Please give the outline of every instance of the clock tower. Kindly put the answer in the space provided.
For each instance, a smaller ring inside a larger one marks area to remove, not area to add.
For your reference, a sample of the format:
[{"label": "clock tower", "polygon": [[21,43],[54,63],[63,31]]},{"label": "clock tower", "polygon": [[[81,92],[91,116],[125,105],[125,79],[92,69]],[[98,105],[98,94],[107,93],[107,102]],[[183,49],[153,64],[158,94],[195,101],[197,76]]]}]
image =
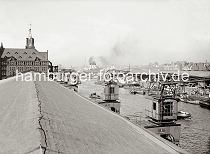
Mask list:
[{"label": "clock tower", "polygon": [[26,38],[26,49],[35,49],[34,42],[34,37],[33,39],[31,31],[31,27],[30,25],[29,31],[28,38]]}]

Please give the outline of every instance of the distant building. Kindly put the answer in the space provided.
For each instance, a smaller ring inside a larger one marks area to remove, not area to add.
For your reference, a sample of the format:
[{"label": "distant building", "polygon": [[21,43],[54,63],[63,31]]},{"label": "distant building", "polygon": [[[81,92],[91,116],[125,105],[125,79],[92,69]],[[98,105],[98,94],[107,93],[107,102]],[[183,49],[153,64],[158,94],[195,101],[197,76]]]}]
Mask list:
[{"label": "distant building", "polygon": [[181,70],[182,68],[180,65],[180,64],[172,62],[169,64],[164,64],[160,67],[164,70],[167,71],[172,71]]},{"label": "distant building", "polygon": [[169,64],[164,64],[160,67],[164,70],[169,71],[179,70],[186,71],[206,71],[210,70],[210,64],[206,62],[207,63],[203,63],[201,62],[197,63],[182,61],[178,61],[174,63],[175,62],[173,62]]},{"label": "distant building", "polygon": [[184,68],[188,63],[185,61],[177,61],[176,64],[177,69],[179,70],[183,70]]},{"label": "distant building", "polygon": [[210,70],[210,64],[206,64],[206,67],[209,72]]},{"label": "distant building", "polygon": [[208,69],[206,64],[204,63],[195,63],[190,66],[190,70],[195,71],[207,71]]},{"label": "distant building", "polygon": [[48,51],[46,52],[39,52],[39,51],[35,49],[34,42],[34,38],[33,38],[31,33],[31,29],[29,29],[29,35],[27,39],[26,37],[26,44],[25,48],[5,48],[3,47],[3,43],[1,43],[0,52],[0,80],[12,76],[14,76],[16,72],[17,69],[18,71],[19,72],[26,72],[30,71],[43,72],[47,74],[48,69],[51,64],[48,59]]},{"label": "distant building", "polygon": [[49,72],[58,72],[58,66],[52,66],[52,64],[49,70]]},{"label": "distant building", "polygon": [[195,63],[190,66],[190,70],[194,71],[198,71],[199,69],[199,65],[198,67],[197,63]]}]

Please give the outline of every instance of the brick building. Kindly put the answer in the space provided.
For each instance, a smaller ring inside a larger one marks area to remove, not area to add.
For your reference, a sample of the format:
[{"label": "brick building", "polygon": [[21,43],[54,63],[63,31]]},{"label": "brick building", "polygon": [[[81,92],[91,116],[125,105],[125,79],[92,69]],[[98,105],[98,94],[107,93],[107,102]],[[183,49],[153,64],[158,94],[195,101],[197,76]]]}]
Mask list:
[{"label": "brick building", "polygon": [[29,35],[27,39],[26,37],[26,44],[25,48],[5,48],[3,47],[3,43],[1,43],[0,50],[0,80],[3,79],[7,78],[11,76],[14,76],[16,72],[17,69],[18,71],[19,72],[26,72],[31,71],[42,72],[47,73],[49,66],[53,65],[52,64],[48,59],[48,51],[46,52],[40,52],[35,48],[34,43],[34,38],[33,38],[31,33],[31,29],[29,29]]}]

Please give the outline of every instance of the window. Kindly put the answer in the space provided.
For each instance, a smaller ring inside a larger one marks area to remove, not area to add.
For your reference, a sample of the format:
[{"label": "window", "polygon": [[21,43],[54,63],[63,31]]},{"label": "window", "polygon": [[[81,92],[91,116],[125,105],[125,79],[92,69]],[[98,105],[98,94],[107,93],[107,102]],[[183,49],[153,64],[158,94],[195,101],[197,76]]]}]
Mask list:
[{"label": "window", "polygon": [[163,105],[163,116],[172,116],[173,114],[173,102],[164,102]]},{"label": "window", "polygon": [[7,52],[7,54],[10,54],[10,52]]},{"label": "window", "polygon": [[17,57],[20,58],[22,58],[22,56]]},{"label": "window", "polygon": [[114,87],[110,87],[110,93],[113,94],[114,94]]},{"label": "window", "polygon": [[15,54],[18,54],[18,52],[15,52]]},{"label": "window", "polygon": [[46,67],[42,67],[42,71],[46,71]]},{"label": "window", "polygon": [[30,55],[28,58],[32,58]]},{"label": "window", "polygon": [[34,51],[32,54],[36,54]]},{"label": "window", "polygon": [[24,54],[27,54],[27,52],[24,52]]},{"label": "window", "polygon": [[157,103],[153,102],[153,110],[156,110],[156,104]]}]

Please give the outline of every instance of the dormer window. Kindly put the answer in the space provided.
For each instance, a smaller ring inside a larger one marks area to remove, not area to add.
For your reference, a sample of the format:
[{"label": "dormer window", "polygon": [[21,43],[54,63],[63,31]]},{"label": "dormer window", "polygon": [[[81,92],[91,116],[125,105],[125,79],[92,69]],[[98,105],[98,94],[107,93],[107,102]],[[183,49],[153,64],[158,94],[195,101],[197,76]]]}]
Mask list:
[{"label": "dormer window", "polygon": [[10,52],[7,52],[7,54],[10,54]]},{"label": "dormer window", "polygon": [[36,61],[40,61],[40,60],[37,56],[35,60]]},{"label": "dormer window", "polygon": [[15,54],[18,54],[18,52],[15,52]]},{"label": "dormer window", "polygon": [[18,60],[12,56],[11,58],[10,56],[10,61],[13,61]]}]

